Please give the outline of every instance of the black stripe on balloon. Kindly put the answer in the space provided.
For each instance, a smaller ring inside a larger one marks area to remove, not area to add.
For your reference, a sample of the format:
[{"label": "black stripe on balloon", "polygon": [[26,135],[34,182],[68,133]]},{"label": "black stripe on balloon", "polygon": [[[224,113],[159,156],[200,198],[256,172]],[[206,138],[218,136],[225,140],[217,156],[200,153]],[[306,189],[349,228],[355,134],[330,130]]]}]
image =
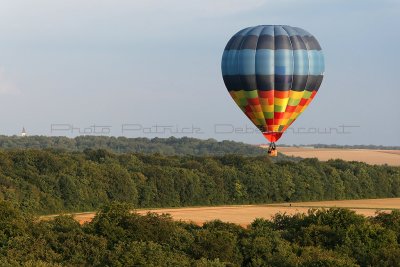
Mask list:
[{"label": "black stripe on balloon", "polygon": [[292,88],[292,90],[297,91],[303,91],[306,86],[307,82],[308,75],[293,75]]},{"label": "black stripe on balloon", "polygon": [[305,87],[305,90],[311,91],[314,90],[320,86],[322,82],[323,75],[309,75],[308,78],[307,83]]},{"label": "black stripe on balloon", "polygon": [[257,86],[258,86],[256,78],[256,75],[240,75],[240,78],[242,85],[243,88],[244,86],[244,90],[249,91],[253,90],[257,90]]},{"label": "black stripe on balloon", "polygon": [[318,42],[315,38],[314,36],[302,36],[303,41],[306,43],[308,51],[309,50],[321,50],[321,48]]},{"label": "black stripe on balloon", "polygon": [[279,35],[274,37],[275,41],[275,50],[280,49],[287,49],[292,50],[292,48],[289,36],[281,35]]},{"label": "black stripe on balloon", "polygon": [[274,89],[278,91],[286,91],[291,90],[296,91],[300,91],[309,90],[307,91],[317,90],[320,86],[324,75],[255,75],[224,75],[223,79],[228,91],[235,91],[244,90],[248,91],[255,90],[268,91]]},{"label": "black stripe on balloon", "polygon": [[290,90],[293,76],[291,75],[274,75],[274,81],[275,87],[274,89],[278,91],[286,91]]},{"label": "black stripe on balloon", "polygon": [[274,75],[256,75],[256,79],[258,87],[258,90],[262,90],[265,91],[274,89]]},{"label": "black stripe on balloon", "polygon": [[224,50],[230,50],[230,48],[232,44],[236,38],[236,36],[234,36],[230,38],[227,44],[228,45],[226,45]]},{"label": "black stripe on balloon", "polygon": [[296,35],[297,36],[291,36],[290,39],[292,45],[292,49],[295,50],[307,50],[306,46],[305,45],[300,36]]},{"label": "black stripe on balloon", "polygon": [[237,91],[242,90],[242,86],[241,82],[240,77],[239,75],[224,75],[223,78],[225,85],[229,92],[230,91]]},{"label": "black stripe on balloon", "polygon": [[254,49],[269,49],[274,50],[278,49],[301,50],[322,50],[318,42],[314,37],[306,36],[301,37],[296,35],[290,37],[281,35],[274,37],[270,35],[263,35],[259,36],[253,35],[242,36],[238,35],[231,38],[225,48],[225,50]]},{"label": "black stripe on balloon", "polygon": [[241,46],[241,49],[250,49],[255,50],[257,48],[257,44],[259,37],[260,36],[252,35],[248,35],[244,37],[243,42]]},{"label": "black stripe on balloon", "polygon": [[226,46],[225,50],[236,50],[240,49],[243,39],[245,36],[240,35],[236,35],[232,37],[229,44],[229,48],[228,45]]},{"label": "black stripe on balloon", "polygon": [[228,91],[236,91],[243,90],[247,91],[258,90],[269,90],[273,89],[274,83],[273,84],[274,79],[274,75],[224,75],[223,79]]},{"label": "black stripe on balloon", "polygon": [[275,46],[275,44],[274,37],[270,35],[260,35],[258,40],[257,49],[269,49],[274,50]]},{"label": "black stripe on balloon", "polygon": [[318,91],[321,85],[323,79],[323,75],[319,75],[315,85],[315,88],[313,88],[317,91]]},{"label": "black stripe on balloon", "polygon": [[235,91],[244,90],[249,91],[258,89],[257,88],[257,84],[256,75],[224,75],[223,78],[225,84],[229,92],[230,91]]}]

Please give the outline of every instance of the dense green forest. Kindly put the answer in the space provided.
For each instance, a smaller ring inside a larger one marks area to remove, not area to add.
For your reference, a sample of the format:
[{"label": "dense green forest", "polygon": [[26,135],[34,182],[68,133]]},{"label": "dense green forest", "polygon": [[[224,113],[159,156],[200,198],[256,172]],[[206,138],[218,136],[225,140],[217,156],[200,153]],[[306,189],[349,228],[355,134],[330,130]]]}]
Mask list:
[{"label": "dense green forest", "polygon": [[69,151],[82,151],[86,149],[105,149],[117,153],[126,153],[131,152],[151,154],[158,153],[165,155],[195,155],[200,156],[213,155],[236,154],[252,156],[262,155],[266,155],[266,150],[256,146],[232,141],[219,141],[212,139],[204,140],[186,137],[178,138],[173,137],[167,138],[155,138],[151,139],[145,138],[132,138],[120,137],[98,136],[79,136],[74,138],[70,138],[61,136],[28,136],[24,137],[14,136],[0,136],[0,148],[7,149],[20,149],[24,148],[45,149],[49,148],[54,149],[59,149]]},{"label": "dense green forest", "polygon": [[167,215],[148,214],[143,216],[130,212],[131,208],[128,204],[112,203],[101,208],[92,222],[82,225],[68,216],[60,216],[53,220],[47,221],[39,220],[30,214],[22,212],[9,202],[0,202],[0,266],[180,266],[210,267],[225,266],[280,266],[284,267],[297,266],[347,267],[360,266],[400,266],[400,212],[394,211],[390,214],[381,213],[372,218],[366,218],[346,209],[310,210],[308,214],[289,216],[280,213],[271,220],[257,219],[246,229],[234,224],[217,221],[211,221],[201,226],[180,222],[175,222]]},{"label": "dense green forest", "polygon": [[382,166],[373,166],[358,162],[346,162],[339,160],[321,162],[316,159],[305,159],[297,162],[283,161],[272,163],[267,156],[247,157],[235,155],[199,157],[193,156],[166,156],[158,154],[112,153],[105,150],[97,150],[87,149],[82,152],[27,149],[23,150],[0,150],[0,200],[11,201],[23,210],[41,214],[57,213],[61,211],[92,211],[111,201],[120,201],[130,203],[138,207],[175,207],[182,206],[263,203],[292,201],[400,197],[400,167]]},{"label": "dense green forest", "polygon": [[[265,151],[253,146],[231,142],[202,141],[188,138],[151,140],[143,139],[142,149],[137,139],[128,139],[126,146],[112,145],[108,141],[116,139],[105,137],[101,146],[101,137],[86,137],[71,139],[57,139],[34,137],[16,139],[26,143],[1,144],[0,157],[0,266],[246,266],[400,266],[400,212],[394,211],[390,214],[380,214],[373,218],[366,218],[344,209],[311,211],[306,215],[290,216],[279,214],[271,220],[257,219],[247,228],[218,221],[209,222],[202,226],[173,221],[168,215],[147,214],[143,216],[130,212],[132,208],[261,203],[340,199],[400,197],[400,167],[382,166],[336,160],[321,162],[316,159],[295,160],[283,157],[273,162],[265,155]],[[81,226],[69,216],[61,216],[47,222],[35,217],[39,214],[100,210],[92,222]],[[69,146],[54,140],[73,142]],[[33,145],[34,138],[44,142]],[[49,144],[49,139],[58,145]]]}]

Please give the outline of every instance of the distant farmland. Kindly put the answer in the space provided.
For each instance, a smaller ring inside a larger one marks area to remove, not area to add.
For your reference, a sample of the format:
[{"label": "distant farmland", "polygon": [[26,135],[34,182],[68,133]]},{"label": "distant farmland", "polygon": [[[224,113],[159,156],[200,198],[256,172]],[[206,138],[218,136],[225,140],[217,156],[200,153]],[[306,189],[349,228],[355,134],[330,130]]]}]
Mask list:
[{"label": "distant farmland", "polygon": [[400,150],[385,150],[363,149],[347,149],[325,148],[312,148],[280,147],[278,151],[288,156],[291,156],[305,158],[317,158],[322,161],[326,161],[330,159],[340,159],[348,161],[359,161],[364,162],[370,164],[387,164],[393,166],[400,166]]},{"label": "distant farmland", "polygon": [[[373,199],[351,200],[328,201],[312,202],[302,202],[284,203],[261,205],[236,205],[228,206],[206,207],[167,208],[161,209],[140,209],[136,211],[141,214],[145,214],[148,212],[154,212],[159,214],[168,213],[176,220],[180,220],[188,222],[193,222],[197,224],[201,224],[205,222],[218,219],[227,222],[231,222],[245,226],[249,224],[256,218],[262,218],[271,219],[276,213],[284,213],[292,215],[298,213],[306,213],[311,208],[329,208],[336,207],[349,208],[359,214],[367,216],[373,216],[379,211],[388,212],[392,210],[400,209],[400,198],[387,198],[385,199]],[[77,213],[73,215],[75,219],[81,223],[91,221],[96,213]],[[52,216],[45,216],[41,218],[48,219],[54,217]]]}]

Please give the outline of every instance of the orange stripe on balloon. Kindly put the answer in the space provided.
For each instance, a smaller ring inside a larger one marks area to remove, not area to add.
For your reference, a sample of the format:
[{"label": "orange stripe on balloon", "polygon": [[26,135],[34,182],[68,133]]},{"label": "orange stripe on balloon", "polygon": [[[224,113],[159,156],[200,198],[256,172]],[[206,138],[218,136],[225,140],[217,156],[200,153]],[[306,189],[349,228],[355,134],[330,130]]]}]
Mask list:
[{"label": "orange stripe on balloon", "polygon": [[291,91],[275,91],[274,97],[284,99],[284,98],[288,98],[289,96],[289,92]]}]

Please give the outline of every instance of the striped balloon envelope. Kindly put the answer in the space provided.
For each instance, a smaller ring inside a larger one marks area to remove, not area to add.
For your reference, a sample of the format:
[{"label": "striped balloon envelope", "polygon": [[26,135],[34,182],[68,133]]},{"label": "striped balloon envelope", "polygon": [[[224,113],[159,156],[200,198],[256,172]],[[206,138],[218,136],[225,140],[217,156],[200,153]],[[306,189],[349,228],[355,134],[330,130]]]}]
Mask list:
[{"label": "striped balloon envelope", "polygon": [[315,96],[322,82],[324,70],[324,58],[319,44],[315,37],[301,28],[281,25],[262,25],[243,29],[234,35],[227,44],[223,53],[221,68],[224,82],[230,94],[236,103],[245,114],[264,135],[271,142],[275,142],[281,137],[283,133],[298,117],[307,107]]}]

